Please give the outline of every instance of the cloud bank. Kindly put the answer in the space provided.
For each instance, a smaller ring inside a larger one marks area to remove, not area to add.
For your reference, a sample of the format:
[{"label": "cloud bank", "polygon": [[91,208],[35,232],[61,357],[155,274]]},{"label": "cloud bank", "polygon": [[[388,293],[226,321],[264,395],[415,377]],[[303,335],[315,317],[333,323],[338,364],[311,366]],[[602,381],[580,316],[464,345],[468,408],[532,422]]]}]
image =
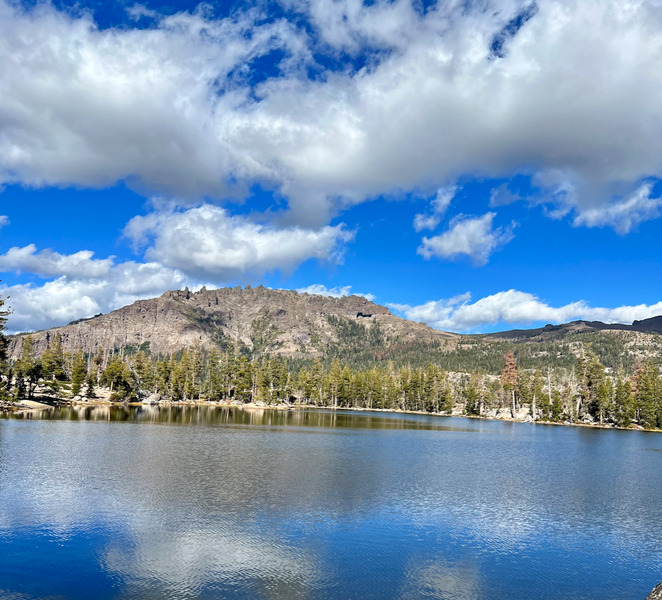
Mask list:
[{"label": "cloud bank", "polygon": [[470,293],[452,298],[432,301],[416,306],[400,304],[387,305],[409,319],[426,323],[436,329],[459,332],[475,332],[491,325],[502,323],[525,325],[538,322],[552,323],[557,324],[574,320],[597,320],[609,323],[630,323],[662,314],[662,302],[650,305],[622,306],[613,308],[593,307],[582,300],[557,307],[551,306],[532,294],[512,289],[493,294],[472,302]]},{"label": "cloud bank", "polygon": [[[66,255],[48,249],[40,250],[33,244],[23,247],[14,247],[0,256],[0,270],[27,273],[54,279],[41,285],[29,283],[0,287],[0,292],[14,310],[7,323],[11,331],[41,329],[64,324],[75,319],[113,310],[139,299],[154,297],[169,289],[179,289],[186,285],[194,289],[203,285],[211,287],[236,281],[251,281],[273,271],[288,273],[310,258],[335,263],[342,261],[344,244],[352,239],[354,234],[339,226],[311,230],[295,227],[279,229],[241,217],[232,217],[222,208],[210,204],[183,211],[163,210],[132,218],[123,232],[137,247],[143,248],[146,262],[127,261],[116,263],[114,257],[96,259],[93,252],[86,250]],[[345,290],[327,290],[321,285],[316,293],[341,294]]]},{"label": "cloud bank", "polygon": [[125,262],[111,268],[108,273],[99,277],[69,276],[63,275],[41,285],[21,284],[0,287],[0,293],[13,311],[8,320],[8,329],[10,333],[43,329],[66,324],[72,320],[110,311],[132,303],[137,300],[155,297],[170,289],[179,289],[188,284],[195,288],[196,284],[179,271],[167,268],[157,263],[145,263]]},{"label": "cloud bank", "polygon": [[240,277],[259,276],[275,270],[290,272],[306,260],[313,258],[337,263],[342,260],[344,244],[354,238],[354,233],[346,230],[342,225],[308,229],[300,227],[277,228],[250,220],[244,217],[230,216],[226,210],[209,204],[184,211],[158,211],[145,216],[134,217],[126,226],[124,233],[137,247],[151,242],[145,254],[150,259],[172,268],[178,269],[193,277],[204,278],[220,284]]},{"label": "cloud bank", "polygon": [[[399,190],[434,190],[466,176],[509,177],[518,172],[533,177],[543,200],[563,211],[574,211],[576,225],[609,225],[625,233],[638,222],[657,216],[660,200],[641,184],[662,177],[662,71],[651,67],[662,63],[662,9],[656,0],[542,0],[534,5],[516,0],[487,0],[481,3],[443,2],[422,12],[414,1],[377,2],[369,6],[354,1],[288,0],[283,5],[309,25],[303,28],[284,18],[269,19],[256,7],[222,18],[207,16],[204,10],[153,18],[151,27],[98,29],[88,13],[73,17],[44,4],[28,10],[0,0],[0,36],[4,58],[0,70],[0,184],[103,187],[124,180],[135,189],[181,199],[219,198],[242,193],[255,181],[271,182],[288,199],[290,224],[319,228],[341,207]],[[260,59],[277,56],[275,65],[265,72]],[[321,66],[335,60],[336,69]],[[520,28],[509,26],[519,18]]]}]

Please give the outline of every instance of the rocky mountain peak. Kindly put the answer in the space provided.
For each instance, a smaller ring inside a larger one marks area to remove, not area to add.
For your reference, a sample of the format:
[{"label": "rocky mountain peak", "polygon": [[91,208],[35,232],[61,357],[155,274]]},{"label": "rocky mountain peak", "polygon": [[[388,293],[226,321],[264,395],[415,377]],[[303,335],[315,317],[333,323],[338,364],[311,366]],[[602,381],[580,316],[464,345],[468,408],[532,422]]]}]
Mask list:
[{"label": "rocky mountain peak", "polygon": [[[76,321],[65,326],[32,334],[39,355],[48,347],[53,336],[60,335],[64,349],[72,353],[79,347],[91,354],[98,349],[141,348],[148,349],[153,353],[168,354],[186,347],[197,346],[206,348],[225,347],[229,344],[239,344],[258,354],[267,353],[306,357],[318,356],[328,344],[343,343],[341,337],[352,335],[359,337],[378,332],[389,340],[441,340],[453,335],[439,332],[419,323],[413,323],[392,315],[387,308],[360,296],[329,297],[292,291],[247,286],[212,289],[202,288],[194,293],[188,289],[167,291],[157,298],[139,301],[110,313]],[[18,334],[10,340],[9,354],[14,358],[19,357],[24,336]]]}]

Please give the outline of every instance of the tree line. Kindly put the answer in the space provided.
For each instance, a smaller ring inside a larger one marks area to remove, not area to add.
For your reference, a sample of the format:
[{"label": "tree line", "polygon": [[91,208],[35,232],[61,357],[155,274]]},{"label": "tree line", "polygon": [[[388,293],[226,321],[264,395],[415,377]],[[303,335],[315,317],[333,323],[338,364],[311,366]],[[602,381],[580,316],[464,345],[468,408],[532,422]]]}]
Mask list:
[{"label": "tree line", "polygon": [[262,404],[296,403],[339,408],[385,409],[434,413],[523,418],[556,422],[588,422],[625,427],[637,424],[647,428],[662,428],[662,380],[657,364],[651,360],[635,364],[632,375],[606,368],[590,346],[585,347],[569,368],[520,368],[512,350],[501,356],[501,375],[485,373],[478,369],[468,372],[458,372],[436,362],[416,367],[385,361],[367,368],[354,368],[336,358],[325,364],[320,360],[294,361],[274,355],[251,359],[234,348],[207,351],[199,348],[187,348],[173,355],[153,356],[142,350],[133,353],[100,350],[91,355],[64,352],[58,335],[40,357],[36,356],[32,337],[27,335],[24,342],[21,355],[13,364],[5,363],[1,378],[5,397],[15,399],[33,396],[38,385],[56,397],[95,397],[100,387],[108,389],[114,401],[131,401],[151,397],[171,401],[194,401],[203,400]]}]

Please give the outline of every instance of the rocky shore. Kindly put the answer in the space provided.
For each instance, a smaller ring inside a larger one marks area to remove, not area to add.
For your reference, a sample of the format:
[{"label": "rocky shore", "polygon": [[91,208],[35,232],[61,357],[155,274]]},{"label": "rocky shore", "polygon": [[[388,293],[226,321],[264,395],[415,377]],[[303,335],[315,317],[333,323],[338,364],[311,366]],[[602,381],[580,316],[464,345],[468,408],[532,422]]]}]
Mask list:
[{"label": "rocky shore", "polygon": [[57,398],[44,393],[37,393],[33,400],[20,400],[16,402],[0,402],[0,413],[5,412],[40,410],[59,405],[99,405],[116,406],[131,405],[135,406],[146,405],[181,406],[196,405],[283,410],[299,409],[304,410],[345,410],[357,412],[382,412],[447,417],[459,417],[562,426],[586,427],[604,429],[620,429],[650,431],[660,430],[647,430],[636,424],[626,428],[620,428],[608,423],[602,424],[588,420],[555,422],[531,418],[530,406],[524,405],[513,413],[510,408],[490,409],[478,415],[465,415],[459,407],[451,413],[434,413],[410,410],[373,408],[320,406],[313,404],[279,402],[275,404],[268,404],[260,401],[247,403],[238,400],[214,401],[204,399],[175,401],[166,400],[158,394],[153,394],[141,400],[130,402],[110,401],[110,389],[97,387],[95,399],[78,396],[69,399]]}]

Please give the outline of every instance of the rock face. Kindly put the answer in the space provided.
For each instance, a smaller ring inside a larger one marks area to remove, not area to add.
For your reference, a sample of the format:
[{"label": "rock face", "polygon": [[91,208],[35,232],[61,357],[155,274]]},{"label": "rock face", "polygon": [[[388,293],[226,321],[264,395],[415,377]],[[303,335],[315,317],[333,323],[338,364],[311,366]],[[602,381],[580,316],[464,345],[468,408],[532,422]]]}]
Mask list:
[{"label": "rock face", "polygon": [[[266,353],[303,357],[318,357],[328,345],[345,343],[348,337],[365,338],[371,335],[389,344],[440,343],[455,340],[458,336],[432,329],[423,324],[411,322],[392,315],[388,309],[359,296],[336,298],[305,294],[287,290],[272,290],[261,287],[223,288],[215,290],[202,289],[198,292],[168,291],[158,298],[140,301],[110,313],[75,322],[65,326],[31,334],[37,355],[44,353],[58,333],[61,337],[63,350],[74,353],[80,347],[85,353],[94,353],[97,349],[148,348],[154,354],[168,354],[186,347],[221,348],[240,343],[258,355]],[[20,355],[25,335],[10,336],[9,357],[17,359]]]},{"label": "rock face", "polygon": [[662,583],[661,583],[657,585],[647,597],[646,600],[662,600]]}]

